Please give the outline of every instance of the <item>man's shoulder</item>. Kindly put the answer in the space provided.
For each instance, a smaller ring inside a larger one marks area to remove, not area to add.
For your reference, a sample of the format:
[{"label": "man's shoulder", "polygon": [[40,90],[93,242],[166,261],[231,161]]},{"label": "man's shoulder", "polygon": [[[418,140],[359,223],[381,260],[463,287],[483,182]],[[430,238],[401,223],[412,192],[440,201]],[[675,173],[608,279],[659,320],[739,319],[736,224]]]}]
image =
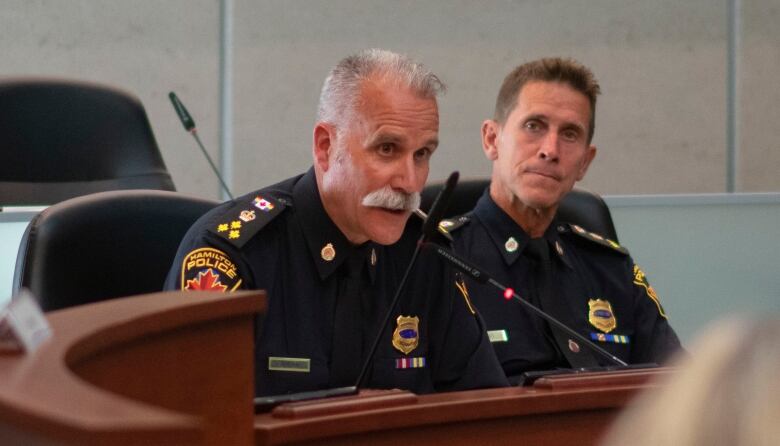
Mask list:
[{"label": "man's shoulder", "polygon": [[553,223],[557,232],[563,238],[571,241],[583,251],[605,252],[614,254],[621,257],[629,256],[629,250],[617,242],[597,233],[589,231],[578,225],[569,223]]},{"label": "man's shoulder", "polygon": [[197,233],[205,233],[210,237],[215,237],[235,248],[240,249],[261,231],[268,226],[288,209],[293,207],[292,190],[294,185],[301,176],[297,176],[278,183],[249,193],[222,204],[201,217],[195,225]]},{"label": "man's shoulder", "polygon": [[463,240],[471,235],[475,226],[473,223],[474,218],[472,213],[470,212],[465,214],[446,218],[441,221],[438,228],[439,232],[447,235],[456,246],[459,240]]}]

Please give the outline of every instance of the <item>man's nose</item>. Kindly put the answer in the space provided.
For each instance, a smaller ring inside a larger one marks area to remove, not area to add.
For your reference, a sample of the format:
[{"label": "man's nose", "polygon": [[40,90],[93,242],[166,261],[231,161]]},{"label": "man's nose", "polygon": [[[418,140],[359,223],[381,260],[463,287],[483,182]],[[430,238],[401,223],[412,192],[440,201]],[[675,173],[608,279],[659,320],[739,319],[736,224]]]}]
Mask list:
[{"label": "man's nose", "polygon": [[418,191],[420,169],[419,170],[412,155],[408,157],[405,157],[399,161],[395,168],[395,171],[390,185],[393,189],[401,191],[408,194]]},{"label": "man's nose", "polygon": [[558,161],[559,153],[559,138],[557,132],[549,131],[544,137],[539,148],[538,153],[538,158],[549,161]]}]

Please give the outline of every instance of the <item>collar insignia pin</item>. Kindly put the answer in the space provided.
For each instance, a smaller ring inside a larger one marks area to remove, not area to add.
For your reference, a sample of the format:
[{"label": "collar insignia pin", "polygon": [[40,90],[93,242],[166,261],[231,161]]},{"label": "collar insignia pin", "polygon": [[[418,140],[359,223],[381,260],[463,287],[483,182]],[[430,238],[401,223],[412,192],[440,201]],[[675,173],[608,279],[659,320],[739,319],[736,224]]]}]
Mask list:
[{"label": "collar insignia pin", "polygon": [[518,248],[518,244],[517,240],[513,237],[509,237],[505,243],[505,247],[506,251],[511,253],[516,251]]},{"label": "collar insignia pin", "polygon": [[321,250],[321,255],[322,259],[329,262],[333,260],[335,258],[336,254],[335,248],[333,247],[332,243],[327,243]]}]

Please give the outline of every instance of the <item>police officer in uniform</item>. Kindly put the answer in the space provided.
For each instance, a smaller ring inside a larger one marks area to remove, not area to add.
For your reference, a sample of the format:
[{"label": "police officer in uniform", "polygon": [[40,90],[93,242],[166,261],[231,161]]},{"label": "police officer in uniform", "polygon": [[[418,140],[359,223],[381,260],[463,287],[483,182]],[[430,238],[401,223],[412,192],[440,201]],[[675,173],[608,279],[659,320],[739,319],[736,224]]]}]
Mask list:
[{"label": "police officer in uniform", "polygon": [[[324,82],[313,138],[314,166],[306,173],[227,202],[201,217],[186,234],[166,282],[166,289],[230,291],[238,289],[266,289],[270,302],[263,324],[256,324],[256,395],[272,395],[354,385],[415,246],[420,230],[419,222],[408,222],[411,211],[419,206],[419,193],[428,177],[429,159],[438,144],[438,114],[436,96],[444,87],[435,75],[407,58],[384,50],[367,50],[341,60]],[[419,393],[506,385],[506,380],[487,339],[485,329],[466,297],[455,291],[455,275],[428,254],[423,254],[381,340],[369,371],[366,387],[407,389]]]},{"label": "police officer in uniform", "polygon": [[[505,79],[497,99],[494,119],[486,120],[482,126],[483,150],[493,166],[490,186],[469,214],[441,223],[454,235],[456,250],[483,268],[499,282],[514,289],[521,296],[628,363],[662,363],[681,345],[655,292],[626,249],[614,242],[578,226],[553,220],[560,201],[585,174],[596,153],[591,143],[594,129],[596,97],[600,89],[590,70],[574,61],[555,58],[538,60],[516,67]],[[515,302],[505,300],[500,292],[490,286],[467,282],[468,291],[485,320],[491,342],[511,383],[523,372],[561,368],[581,368],[612,364]]]}]

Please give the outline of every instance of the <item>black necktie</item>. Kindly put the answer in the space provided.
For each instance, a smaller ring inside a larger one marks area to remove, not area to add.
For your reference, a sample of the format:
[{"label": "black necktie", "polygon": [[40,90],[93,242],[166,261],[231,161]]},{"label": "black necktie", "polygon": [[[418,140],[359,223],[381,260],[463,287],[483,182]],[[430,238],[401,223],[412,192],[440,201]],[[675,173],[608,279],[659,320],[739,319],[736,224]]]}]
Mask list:
[{"label": "black necktie", "polygon": [[[534,277],[541,309],[558,319],[565,315],[569,310],[561,300],[556,298],[552,291],[553,279],[553,270],[547,241],[543,238],[530,239],[528,246],[525,249],[525,255],[537,265]],[[573,368],[593,367],[598,365],[591,352],[574,340],[564,331],[554,326],[548,324],[550,327],[558,347]],[[566,320],[571,318],[563,318]]]},{"label": "black necktie", "polygon": [[361,326],[363,319],[361,299],[361,282],[366,259],[364,249],[355,249],[341,267],[342,271],[336,299],[332,346],[331,352],[330,383],[332,387],[337,387],[353,385],[357,378],[362,360],[363,341]]}]

